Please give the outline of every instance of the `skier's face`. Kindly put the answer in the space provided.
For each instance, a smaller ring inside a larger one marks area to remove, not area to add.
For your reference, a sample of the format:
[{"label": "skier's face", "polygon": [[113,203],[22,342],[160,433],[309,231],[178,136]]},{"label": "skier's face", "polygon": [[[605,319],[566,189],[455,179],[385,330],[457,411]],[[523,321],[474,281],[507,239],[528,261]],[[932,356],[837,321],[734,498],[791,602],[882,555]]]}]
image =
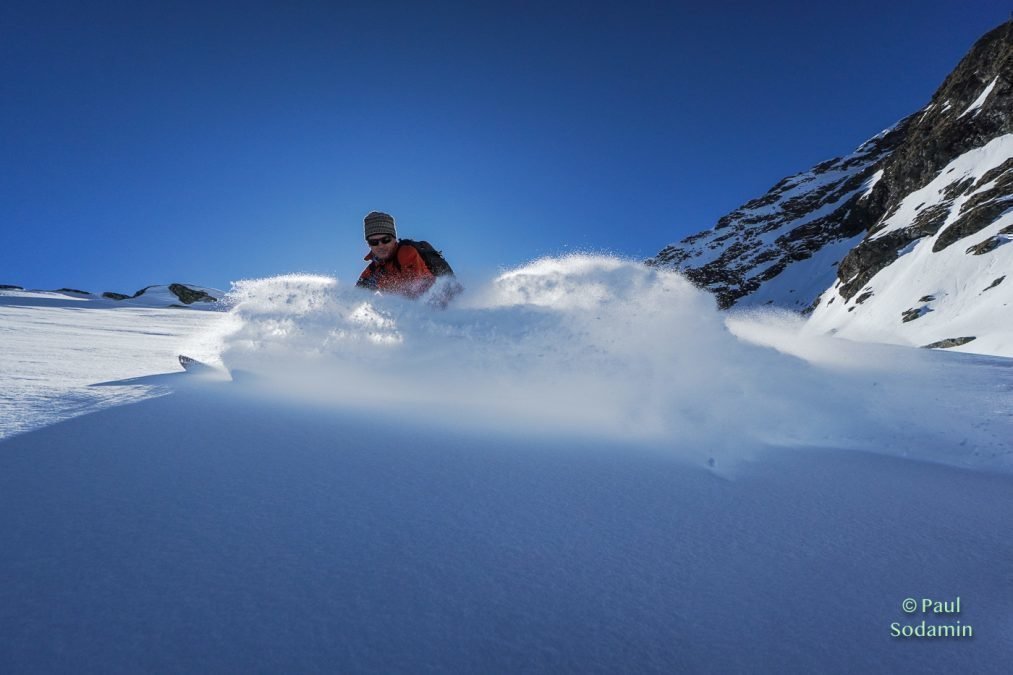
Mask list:
[{"label": "skier's face", "polygon": [[374,259],[380,262],[385,262],[390,259],[393,255],[397,245],[397,239],[389,235],[378,235],[367,238],[367,242],[371,250]]}]

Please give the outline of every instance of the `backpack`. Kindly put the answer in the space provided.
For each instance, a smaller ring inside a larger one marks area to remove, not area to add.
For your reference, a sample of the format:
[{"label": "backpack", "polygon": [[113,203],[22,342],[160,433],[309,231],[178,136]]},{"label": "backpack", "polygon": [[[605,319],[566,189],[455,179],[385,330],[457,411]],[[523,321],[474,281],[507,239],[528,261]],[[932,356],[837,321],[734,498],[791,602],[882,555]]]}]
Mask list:
[{"label": "backpack", "polygon": [[416,249],[431,273],[436,277],[445,276],[454,276],[453,270],[440,251],[436,250],[428,241],[417,241],[406,239],[401,239],[399,243],[402,245],[407,245]]}]

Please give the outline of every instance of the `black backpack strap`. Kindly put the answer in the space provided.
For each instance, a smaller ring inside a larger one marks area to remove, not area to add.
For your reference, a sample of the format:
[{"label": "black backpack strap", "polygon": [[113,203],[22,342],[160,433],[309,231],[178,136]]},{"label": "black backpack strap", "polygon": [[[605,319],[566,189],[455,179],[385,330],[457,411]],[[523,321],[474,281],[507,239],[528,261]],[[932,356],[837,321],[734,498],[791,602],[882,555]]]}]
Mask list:
[{"label": "black backpack strap", "polygon": [[392,259],[393,264],[395,268],[398,272],[402,272],[402,267],[399,259],[399,255],[401,248],[406,242],[411,246],[411,240],[398,240],[398,244],[394,251]]}]

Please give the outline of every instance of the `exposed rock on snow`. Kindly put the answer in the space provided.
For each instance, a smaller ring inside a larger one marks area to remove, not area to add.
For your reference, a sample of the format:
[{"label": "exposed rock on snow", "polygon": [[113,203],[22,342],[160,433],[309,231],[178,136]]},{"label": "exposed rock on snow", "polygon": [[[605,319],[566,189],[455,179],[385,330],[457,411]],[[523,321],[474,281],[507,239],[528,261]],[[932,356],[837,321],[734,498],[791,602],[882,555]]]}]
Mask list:
[{"label": "exposed rock on snow", "polygon": [[996,287],[1006,279],[1005,275],[996,279],[987,287],[983,291],[991,290]]},{"label": "exposed rock on snow", "polygon": [[217,298],[211,296],[207,291],[202,289],[192,288],[182,284],[170,284],[169,291],[178,297],[186,306],[198,302],[216,302]]},{"label": "exposed rock on snow", "polygon": [[926,307],[919,307],[906,310],[902,314],[902,321],[906,323],[915,320],[932,310]]},{"label": "exposed rock on snow", "polygon": [[967,254],[980,255],[990,252],[1008,240],[998,236],[994,236],[976,245],[969,247],[966,251]]},{"label": "exposed rock on snow", "polygon": [[923,348],[933,349],[940,348],[950,348],[964,345],[975,340],[974,336],[965,337],[950,338],[932,343],[924,346]]}]

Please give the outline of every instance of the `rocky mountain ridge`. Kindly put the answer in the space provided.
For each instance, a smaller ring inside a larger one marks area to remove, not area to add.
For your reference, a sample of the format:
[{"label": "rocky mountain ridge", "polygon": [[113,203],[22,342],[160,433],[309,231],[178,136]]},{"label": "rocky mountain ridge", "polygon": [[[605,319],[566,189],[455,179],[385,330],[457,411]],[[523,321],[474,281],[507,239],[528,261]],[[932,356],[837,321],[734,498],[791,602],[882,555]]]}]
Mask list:
[{"label": "rocky mountain ridge", "polygon": [[131,295],[109,291],[98,294],[71,288],[61,288],[53,291],[28,289],[15,285],[0,284],[0,295],[10,299],[20,296],[45,296],[55,300],[63,299],[74,301],[90,300],[95,301],[112,301],[116,304],[151,307],[172,307],[210,309],[215,308],[225,294],[223,291],[191,284],[173,283],[166,285],[153,285],[142,288]]},{"label": "rocky mountain ridge", "polygon": [[[699,233],[667,247],[646,262],[650,265],[677,268],[694,282],[714,292],[721,307],[726,308],[755,293],[796,263],[808,260],[826,247],[844,241],[853,246],[852,240],[864,233],[869,219],[865,199],[881,175],[879,167],[903,139],[909,120],[875,136],[849,155],[824,162],[808,171],[783,179],[762,197],[752,200],[719,220],[712,230]],[[816,285],[821,293],[832,281],[834,274],[829,265],[820,277],[826,281]],[[816,298],[803,294],[792,303],[797,310],[807,307]]]},{"label": "rocky mountain ridge", "polygon": [[[978,331],[973,323],[958,321],[966,335],[944,334],[956,316],[987,316],[1013,302],[1004,273],[1013,263],[1007,243],[1013,238],[1013,22],[1006,22],[981,38],[940,86],[926,107],[869,140],[848,156],[821,163],[810,170],[782,180],[767,193],[720,219],[714,228],[664,248],[647,264],[678,269],[699,285],[714,292],[721,307],[771,305],[813,314],[810,322],[824,330],[901,343],[968,345]],[[998,332],[1013,333],[1011,318],[997,323],[979,318]]]}]

